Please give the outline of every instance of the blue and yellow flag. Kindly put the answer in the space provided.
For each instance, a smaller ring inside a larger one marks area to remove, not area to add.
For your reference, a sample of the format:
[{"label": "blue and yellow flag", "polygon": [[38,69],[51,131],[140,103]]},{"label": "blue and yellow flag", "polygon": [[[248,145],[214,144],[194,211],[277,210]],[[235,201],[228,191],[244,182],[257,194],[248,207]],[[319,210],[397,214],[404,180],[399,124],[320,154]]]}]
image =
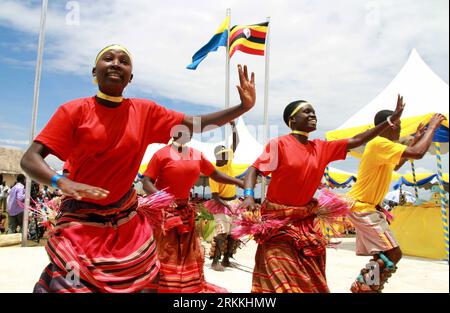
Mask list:
[{"label": "blue and yellow flag", "polygon": [[192,63],[187,66],[187,69],[195,70],[200,63],[205,59],[209,52],[213,51],[217,51],[218,47],[223,46],[227,46],[228,34],[228,30],[230,18],[227,16],[215,34],[208,43],[201,48],[193,55],[192,59]]}]

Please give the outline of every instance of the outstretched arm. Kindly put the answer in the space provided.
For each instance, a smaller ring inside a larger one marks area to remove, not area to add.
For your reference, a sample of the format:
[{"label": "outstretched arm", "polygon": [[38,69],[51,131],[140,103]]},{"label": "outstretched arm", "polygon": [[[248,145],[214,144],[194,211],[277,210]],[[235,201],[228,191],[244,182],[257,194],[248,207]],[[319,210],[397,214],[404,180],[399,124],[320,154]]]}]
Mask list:
[{"label": "outstretched arm", "polygon": [[149,177],[148,176],[144,176],[143,180],[142,178],[142,183],[144,191],[149,195],[153,194],[159,191],[154,185],[155,181]]},{"label": "outstretched arm", "polygon": [[[21,160],[20,165],[27,175],[36,181],[46,185],[51,185],[52,177],[58,174],[48,166],[44,159],[50,152],[48,148],[39,142],[33,142],[27,150]],[[102,199],[107,197],[109,193],[107,190],[97,187],[75,182],[65,177],[63,177],[58,179],[57,184],[58,188],[66,195],[73,197],[78,200],[82,198],[97,199]]]},{"label": "outstretched arm", "polygon": [[[347,149],[350,150],[365,144],[376,137],[389,127],[389,123],[386,121],[376,126],[349,139]],[[403,102],[403,98],[399,94],[398,96],[396,108],[394,112],[391,117],[391,122],[394,123],[398,122],[404,109],[405,105]]]},{"label": "outstretched arm", "polygon": [[219,194],[217,193],[212,193],[212,199],[217,203],[221,204],[221,205],[226,207],[230,210],[232,210],[231,206],[224,200],[220,198]]},{"label": "outstretched arm", "polygon": [[245,64],[243,70],[241,65],[238,65],[238,69],[240,84],[237,88],[240,96],[241,104],[235,106],[227,109],[216,112],[195,117],[190,115],[185,115],[182,124],[188,127],[191,132],[201,132],[206,128],[211,129],[222,126],[227,123],[248,111],[255,105],[256,99],[254,72],[251,75],[251,80],[248,76],[247,66]]},{"label": "outstretched arm", "polygon": [[244,184],[242,180],[234,177],[229,176],[219,171],[215,170],[210,176],[213,180],[220,183],[229,184],[235,185],[240,187],[241,188],[245,187],[244,186]]},{"label": "outstretched arm", "polygon": [[417,143],[412,146],[407,147],[407,149],[402,153],[402,158],[411,159],[421,159],[425,155],[429,148],[432,142],[433,137],[435,132],[440,126],[443,121],[447,118],[441,114],[434,114],[430,120],[428,127],[423,136],[419,139]]},{"label": "outstretched arm", "polygon": [[[414,137],[411,141],[408,146],[411,147],[415,146],[423,136],[425,134],[426,130],[425,125],[422,123],[421,122],[417,128],[416,133]],[[402,154],[402,157],[400,161],[393,170],[398,171],[408,160],[408,158],[404,158]]]},{"label": "outstretched arm", "polygon": [[[256,183],[256,179],[259,172],[255,167],[251,166],[248,170],[248,171],[244,179],[244,189],[254,189]],[[255,210],[256,206],[255,204],[254,197],[252,196],[246,196],[242,204],[241,203],[241,207],[246,209],[249,210]]]},{"label": "outstretched arm", "polygon": [[239,143],[239,136],[236,125],[234,121],[234,120],[230,122],[230,123],[232,130],[233,137],[232,148],[233,153],[235,153],[236,150]]}]

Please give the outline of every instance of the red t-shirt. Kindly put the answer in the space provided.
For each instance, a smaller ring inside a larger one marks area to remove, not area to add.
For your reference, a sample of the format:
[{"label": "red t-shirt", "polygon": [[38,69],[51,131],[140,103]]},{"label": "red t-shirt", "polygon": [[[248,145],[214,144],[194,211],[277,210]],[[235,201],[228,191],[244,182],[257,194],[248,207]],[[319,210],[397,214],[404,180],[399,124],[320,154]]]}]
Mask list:
[{"label": "red t-shirt", "polygon": [[184,114],[169,110],[151,101],[142,99],[124,99],[120,106],[115,108],[106,107],[98,103],[93,97],[74,100],[60,106],[56,112],[35,140],[50,149],[52,154],[64,161],[70,159],[70,178],[75,181],[103,188],[111,192],[107,198],[100,200],[83,199],[83,200],[104,205],[113,203],[120,199],[130,189],[138,171],[141,161],[148,145],[152,143],[166,143],[170,138],[170,131],[173,126],[181,124]]},{"label": "red t-shirt", "polygon": [[156,152],[149,163],[144,175],[149,177],[155,181],[155,187],[160,190],[168,187],[167,192],[171,193],[178,199],[188,199],[191,190],[201,173],[209,177],[215,170],[214,165],[206,159],[206,157],[198,150],[188,147],[187,153],[182,154],[170,146],[166,146]]},{"label": "red t-shirt", "polygon": [[271,140],[265,148],[265,152],[254,162],[253,166],[266,175],[272,174],[267,193],[267,199],[271,202],[284,205],[302,206],[308,203],[313,197],[320,183],[327,165],[332,161],[345,159],[347,154],[347,149],[348,139],[332,141],[325,141],[317,139],[310,141],[305,145],[300,143],[293,135],[286,135]]}]

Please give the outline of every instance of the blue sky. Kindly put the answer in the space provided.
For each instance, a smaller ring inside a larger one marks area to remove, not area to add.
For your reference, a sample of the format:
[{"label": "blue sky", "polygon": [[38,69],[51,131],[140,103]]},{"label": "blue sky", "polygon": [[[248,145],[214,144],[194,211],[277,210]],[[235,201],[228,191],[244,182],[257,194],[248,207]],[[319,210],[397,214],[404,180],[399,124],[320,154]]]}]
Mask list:
[{"label": "blue sky", "polygon": [[[344,122],[358,109],[368,103],[387,86],[406,61],[411,49],[415,48],[435,73],[448,83],[449,49],[448,0],[423,1],[419,0],[377,1],[346,0],[336,1],[286,0],[212,1],[200,0],[188,2],[179,0],[167,2],[142,0],[124,1],[50,1],[49,5],[37,128],[41,129],[59,105],[71,99],[93,95],[96,91],[90,76],[92,64],[98,50],[112,42],[123,43],[131,50],[135,61],[135,79],[126,92],[126,96],[150,98],[170,108],[192,114],[211,112],[224,106],[224,52],[223,48],[207,57],[195,72],[184,69],[194,52],[206,43],[223,20],[226,8],[230,7],[232,24],[250,24],[264,21],[267,15],[271,17],[270,77],[269,110],[271,124],[278,125],[280,133],[288,132],[281,120],[282,111],[287,103],[299,99],[306,99],[315,104],[319,119],[319,130],[313,136],[323,138],[326,131],[334,129]],[[0,145],[25,148],[29,135],[41,1],[20,1],[0,0],[0,88],[2,95],[0,102]],[[257,106],[245,117],[248,124],[261,125],[263,92],[264,58],[237,53],[231,61],[231,104],[237,104],[238,98],[234,86],[237,82],[236,63],[246,63],[256,73],[258,97]],[[351,158],[335,165],[344,169],[356,171],[358,160]],[[428,158],[417,166],[433,170],[435,159]],[[448,172],[448,156],[444,164]]]}]

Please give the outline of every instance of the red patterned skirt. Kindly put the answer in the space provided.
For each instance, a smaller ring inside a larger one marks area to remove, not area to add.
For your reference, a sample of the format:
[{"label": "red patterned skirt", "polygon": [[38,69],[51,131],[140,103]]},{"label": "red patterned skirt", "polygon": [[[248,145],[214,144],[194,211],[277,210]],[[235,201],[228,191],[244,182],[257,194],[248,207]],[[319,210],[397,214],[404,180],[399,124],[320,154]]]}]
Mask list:
[{"label": "red patterned skirt", "polygon": [[155,236],[157,241],[158,253],[161,264],[158,292],[163,293],[227,293],[226,289],[217,286],[206,282],[203,269],[204,263],[204,252],[201,246],[200,239],[195,229],[195,207],[185,201],[177,201],[179,205],[175,208],[171,207],[167,209],[169,217],[165,223],[164,231],[155,231]]},{"label": "red patterned skirt", "polygon": [[266,202],[261,206],[261,214],[281,219],[289,218],[291,222],[287,225],[269,232],[264,238],[255,238],[259,243],[255,258],[255,266],[253,274],[252,293],[328,293],[329,289],[327,285],[325,269],[326,259],[326,240],[323,236],[320,225],[315,215],[317,208],[317,202],[313,201],[305,207],[284,206]]},{"label": "red patterned skirt", "polygon": [[155,292],[157,288],[159,267],[156,244],[150,224],[144,214],[137,210],[137,200],[135,190],[130,190],[124,197],[115,204],[104,206],[68,199],[61,204],[61,215],[57,220],[56,226],[47,244],[46,249],[51,261],[42,274],[34,289],[36,293],[51,292],[67,293],[72,292]]}]

